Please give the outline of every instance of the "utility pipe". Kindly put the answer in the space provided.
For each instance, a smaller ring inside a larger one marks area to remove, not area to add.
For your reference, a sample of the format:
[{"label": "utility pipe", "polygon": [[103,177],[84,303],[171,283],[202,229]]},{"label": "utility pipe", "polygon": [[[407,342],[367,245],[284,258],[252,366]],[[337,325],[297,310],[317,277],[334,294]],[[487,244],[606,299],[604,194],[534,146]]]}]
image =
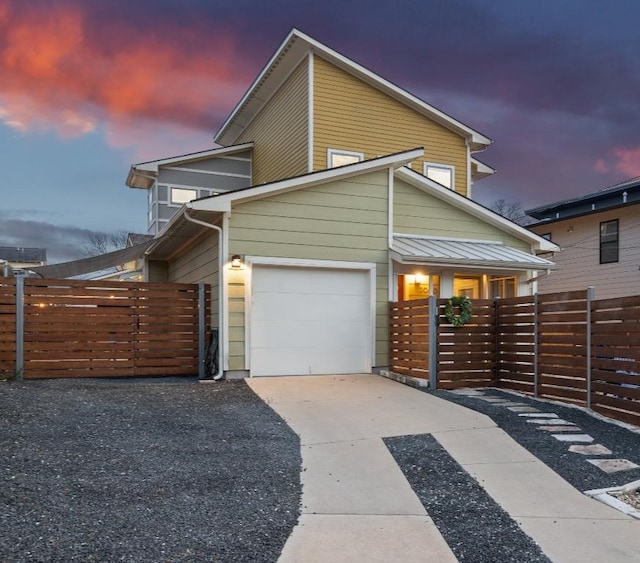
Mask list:
[{"label": "utility pipe", "polygon": [[224,313],[223,285],[224,281],[223,276],[223,241],[222,243],[223,233],[222,228],[214,224],[210,223],[194,218],[189,215],[188,209],[185,209],[184,216],[186,220],[195,224],[218,231],[218,325],[218,364],[220,372],[215,379],[220,379],[224,371],[223,354],[223,311]]}]

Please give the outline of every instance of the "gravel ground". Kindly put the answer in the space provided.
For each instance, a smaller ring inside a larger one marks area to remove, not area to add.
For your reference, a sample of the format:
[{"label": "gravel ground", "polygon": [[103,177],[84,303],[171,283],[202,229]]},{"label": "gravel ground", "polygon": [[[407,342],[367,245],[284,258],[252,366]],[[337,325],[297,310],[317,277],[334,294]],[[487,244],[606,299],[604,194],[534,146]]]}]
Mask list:
[{"label": "gravel ground", "polygon": [[166,378],[125,380],[58,380],[0,383],[0,452],[2,468],[0,491],[0,561],[36,561],[61,562],[84,561],[170,562],[184,561],[276,561],[298,517],[301,491],[299,439],[288,426],[241,381],[201,384],[191,379]]},{"label": "gravel ground", "polygon": [[526,422],[526,417],[522,417],[503,406],[495,405],[476,397],[470,397],[446,391],[425,391],[436,396],[459,404],[487,415],[516,441],[569,482],[580,491],[618,486],[640,479],[640,468],[608,474],[586,461],[586,459],[626,459],[640,466],[640,434],[612,422],[602,420],[576,407],[559,405],[548,401],[539,400],[495,389],[478,389],[487,396],[503,398],[537,408],[542,412],[556,413],[559,417],[575,424],[581,429],[578,433],[586,433],[594,438],[593,444],[602,444],[613,452],[610,456],[592,456],[569,452],[570,444],[558,441],[548,432]]},{"label": "gravel ground", "polygon": [[419,435],[384,439],[385,443],[447,543],[460,562],[489,563],[516,561],[520,563],[549,562],[536,543],[524,533],[514,520],[493,500],[477,481],[462,468],[431,435]]}]

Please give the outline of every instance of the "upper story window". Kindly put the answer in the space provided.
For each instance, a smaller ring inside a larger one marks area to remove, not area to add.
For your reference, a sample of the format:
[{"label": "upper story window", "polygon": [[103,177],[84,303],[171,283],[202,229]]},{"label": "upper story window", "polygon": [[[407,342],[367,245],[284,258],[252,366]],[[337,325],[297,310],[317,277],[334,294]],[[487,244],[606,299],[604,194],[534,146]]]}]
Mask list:
[{"label": "upper story window", "polygon": [[191,189],[171,187],[170,204],[177,204],[181,205],[188,202],[192,201],[198,197],[198,193],[196,189]]},{"label": "upper story window", "polygon": [[600,223],[600,264],[615,263],[619,261],[619,222],[617,219]]},{"label": "upper story window", "polygon": [[426,162],[424,165],[424,175],[430,179],[450,189],[454,189],[455,183],[455,171],[454,167],[448,165]]},{"label": "upper story window", "polygon": [[331,168],[347,165],[362,161],[364,157],[363,153],[333,149],[328,149],[327,157],[328,167]]}]

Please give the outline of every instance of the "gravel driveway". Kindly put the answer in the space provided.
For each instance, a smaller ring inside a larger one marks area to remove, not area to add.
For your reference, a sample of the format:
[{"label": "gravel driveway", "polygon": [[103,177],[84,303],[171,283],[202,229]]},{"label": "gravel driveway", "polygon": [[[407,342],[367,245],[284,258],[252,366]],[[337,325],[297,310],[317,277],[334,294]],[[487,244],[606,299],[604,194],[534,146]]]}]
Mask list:
[{"label": "gravel driveway", "polygon": [[2,467],[0,494],[0,561],[136,561],[275,561],[297,520],[300,500],[300,447],[297,435],[241,381],[201,384],[191,379],[165,379],[121,380],[58,380],[0,383],[0,452]]}]

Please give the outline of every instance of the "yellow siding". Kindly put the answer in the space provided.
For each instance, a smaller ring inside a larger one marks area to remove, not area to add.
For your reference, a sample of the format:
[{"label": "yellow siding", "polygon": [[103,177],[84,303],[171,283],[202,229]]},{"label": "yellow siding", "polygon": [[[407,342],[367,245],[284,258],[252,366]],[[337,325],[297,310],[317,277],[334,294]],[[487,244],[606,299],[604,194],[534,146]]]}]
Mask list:
[{"label": "yellow siding", "polygon": [[435,162],[455,167],[455,190],[467,196],[467,151],[464,138],[429,119],[376,89],[318,57],[314,57],[314,87],[313,160],[314,170],[327,168],[327,148],[361,152],[368,159],[417,147],[425,147],[425,157],[411,164],[414,170],[423,173],[423,162]]},{"label": "yellow siding", "polygon": [[[548,293],[584,289],[590,286],[595,287],[595,299],[606,299],[639,294],[638,284],[640,259],[640,223],[638,219],[639,205],[631,206],[532,227],[533,231],[539,234],[551,233],[552,241],[563,249],[550,258],[559,267],[548,276],[540,279],[538,283],[538,293]],[[619,263],[599,264],[599,234],[600,222],[619,219]]]},{"label": "yellow siding", "polygon": [[168,263],[168,282],[183,283],[196,283],[203,282],[211,285],[211,326],[218,327],[218,237],[217,233],[209,233],[198,238],[177,257]]},{"label": "yellow siding", "polygon": [[271,98],[238,138],[235,143],[254,142],[252,171],[254,185],[299,175],[308,172],[308,63],[306,58]]},{"label": "yellow siding", "polygon": [[510,246],[528,252],[532,251],[530,244],[504,232],[493,226],[465,212],[402,181],[396,180],[394,186],[394,220],[393,229],[395,233],[436,236],[440,236],[444,238],[457,238],[500,241]]},{"label": "yellow siding", "polygon": [[[388,365],[388,311],[388,249],[387,172],[380,172],[340,181],[313,188],[277,195],[258,201],[245,203],[233,208],[229,226],[229,254],[234,254],[292,258],[368,262],[376,264],[376,323],[377,329],[376,366]],[[230,370],[244,370],[244,300],[242,275],[237,275],[230,288],[230,329]]]}]

